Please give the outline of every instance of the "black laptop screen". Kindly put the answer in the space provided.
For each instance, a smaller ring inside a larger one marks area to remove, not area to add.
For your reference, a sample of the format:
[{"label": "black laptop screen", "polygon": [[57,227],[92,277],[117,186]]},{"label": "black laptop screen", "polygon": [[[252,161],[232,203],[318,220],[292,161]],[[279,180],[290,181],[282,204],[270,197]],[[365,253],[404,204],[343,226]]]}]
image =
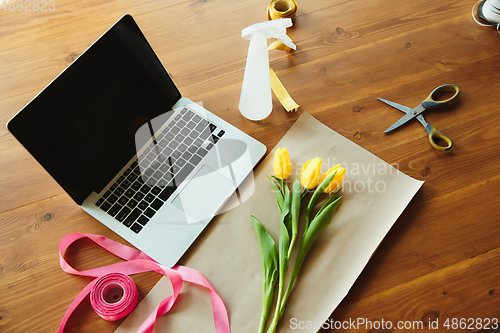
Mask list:
[{"label": "black laptop screen", "polygon": [[80,205],[92,191],[100,192],[115,175],[136,154],[134,139],[136,130],[147,121],[170,110],[181,96],[174,84],[131,16],[126,15],[76,60],[8,123],[8,129],[70,195]]}]

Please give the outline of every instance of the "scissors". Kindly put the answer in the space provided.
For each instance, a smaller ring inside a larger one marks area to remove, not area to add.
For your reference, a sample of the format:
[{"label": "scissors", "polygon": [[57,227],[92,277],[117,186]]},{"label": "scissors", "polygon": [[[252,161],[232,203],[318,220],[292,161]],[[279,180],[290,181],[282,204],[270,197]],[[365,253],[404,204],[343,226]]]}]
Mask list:
[{"label": "scissors", "polygon": [[[459,94],[460,91],[457,85],[451,84],[445,84],[434,89],[424,101],[422,101],[420,105],[412,109],[408,107],[380,98],[377,99],[405,113],[405,115],[383,132],[387,133],[397,128],[412,119],[417,118],[424,127],[428,135],[428,138],[431,146],[440,151],[447,151],[451,149],[453,145],[453,143],[451,139],[437,130],[431,125],[425,121],[422,114],[425,110],[440,108],[448,105],[454,102]],[[454,90],[454,95],[445,100],[437,100],[434,96],[449,90]],[[447,146],[442,146],[437,144],[436,139],[438,142],[442,140],[448,144]]]}]

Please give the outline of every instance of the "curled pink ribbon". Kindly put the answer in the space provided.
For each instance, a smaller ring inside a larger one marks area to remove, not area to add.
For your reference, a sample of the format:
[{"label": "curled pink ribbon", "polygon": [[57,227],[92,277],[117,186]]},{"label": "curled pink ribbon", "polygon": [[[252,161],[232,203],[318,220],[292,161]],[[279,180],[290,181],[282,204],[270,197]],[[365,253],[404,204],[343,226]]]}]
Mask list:
[{"label": "curled pink ribbon", "polygon": [[[208,281],[204,275],[197,271],[184,266],[176,266],[169,268],[161,265],[145,254],[140,251],[98,235],[72,233],[65,236],[61,241],[59,247],[60,265],[63,270],[70,274],[95,277],[80,293],[71,304],[63,318],[58,331],[62,333],[69,317],[82,300],[94,290],[98,290],[98,286],[105,286],[110,283],[115,282],[123,288],[124,292],[133,292],[124,286],[125,282],[119,283],[113,278],[113,274],[131,275],[151,271],[155,271],[168,277],[172,285],[173,295],[165,298],[141,326],[137,333],[152,333],[156,319],[169,311],[173,306],[182,288],[183,281],[200,285],[209,289],[211,299],[215,329],[216,333],[230,333],[229,321],[226,308],[222,300],[213,287]],[[88,238],[103,248],[127,261],[83,271],[78,271],[68,264],[63,257],[65,251],[72,243],[81,238]],[[125,306],[120,313],[111,313],[105,308],[101,308],[98,313],[103,319],[116,320],[121,319],[132,311],[136,304]],[[104,298],[108,291],[102,289],[97,296]],[[122,298],[115,303],[121,307]],[[104,281],[104,285],[98,284]],[[125,295],[117,297],[125,297]]]}]

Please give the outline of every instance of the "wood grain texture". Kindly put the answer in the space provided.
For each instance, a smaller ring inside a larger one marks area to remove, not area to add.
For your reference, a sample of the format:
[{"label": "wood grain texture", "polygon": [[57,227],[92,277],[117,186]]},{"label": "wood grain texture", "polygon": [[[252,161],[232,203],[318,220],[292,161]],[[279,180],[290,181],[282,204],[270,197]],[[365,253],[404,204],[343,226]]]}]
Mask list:
[{"label": "wood grain texture", "polygon": [[[249,42],[241,38],[241,29],[266,19],[266,3],[261,1],[198,0],[140,1],[82,1],[57,0],[55,12],[20,12],[0,9],[0,123],[4,124],[123,14],[132,14],[184,96],[203,102],[206,108],[261,141],[271,150],[305,110],[334,130],[393,165],[406,174],[426,182],[390,231],[347,296],[331,316],[332,321],[357,320],[423,321],[427,330],[430,321],[437,319],[443,324],[447,318],[500,318],[500,160],[500,36],[494,30],[476,25],[469,14],[475,2],[464,1],[339,0],[297,1],[299,8],[294,26],[288,32],[299,48],[289,54],[281,51],[270,51],[270,63],[291,95],[302,106],[297,113],[286,113],[273,96],[274,110],[269,117],[257,123],[243,118],[237,108]],[[58,243],[69,232],[93,233],[126,243],[79,208],[4,127],[0,128],[0,332],[55,332],[69,304],[90,279],[66,275],[59,267]],[[411,107],[416,106],[434,87],[452,82],[462,89],[458,103],[444,109],[425,113],[426,120],[454,140],[454,148],[446,154],[432,149],[421,125],[415,120],[388,135],[382,132],[400,117],[402,113],[375,99],[380,97]],[[113,263],[119,260],[87,242],[79,240],[65,256],[78,268],[88,268]],[[88,306],[82,305],[70,319],[67,332],[112,332],[120,323],[101,320]],[[160,277],[156,273],[134,276],[142,299]],[[447,330],[442,325],[438,331],[471,332],[479,329]],[[369,328],[354,331],[369,332]]]}]

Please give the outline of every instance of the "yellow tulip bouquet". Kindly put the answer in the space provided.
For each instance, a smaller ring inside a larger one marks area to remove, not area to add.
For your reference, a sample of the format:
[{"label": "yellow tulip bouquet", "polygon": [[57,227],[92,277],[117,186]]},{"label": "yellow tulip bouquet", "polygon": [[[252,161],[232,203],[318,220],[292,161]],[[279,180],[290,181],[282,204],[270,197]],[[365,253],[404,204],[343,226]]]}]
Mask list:
[{"label": "yellow tulip bouquet", "polygon": [[[259,329],[259,333],[264,333],[267,319],[273,302],[275,286],[278,280],[278,288],[274,318],[269,326],[268,333],[276,333],[277,325],[284,312],[286,303],[301,267],[312,244],[318,236],[330,223],[341,198],[337,196],[341,189],[340,185],[345,175],[345,169],[337,165],[328,170],[324,175],[320,177],[322,162],[320,158],[315,158],[304,163],[299,181],[295,174],[291,191],[285,182],[292,172],[292,166],[287,148],[275,150],[273,169],[276,176],[268,177],[275,191],[280,218],[280,226],[278,247],[271,236],[257,218],[250,216],[259,241],[262,263],[263,285],[263,307]],[[304,230],[293,270],[289,278],[288,287],[284,290],[290,258],[298,233],[298,224],[301,205],[309,198],[305,213],[305,221]],[[323,192],[330,196],[317,212],[312,215],[314,209]]]}]

